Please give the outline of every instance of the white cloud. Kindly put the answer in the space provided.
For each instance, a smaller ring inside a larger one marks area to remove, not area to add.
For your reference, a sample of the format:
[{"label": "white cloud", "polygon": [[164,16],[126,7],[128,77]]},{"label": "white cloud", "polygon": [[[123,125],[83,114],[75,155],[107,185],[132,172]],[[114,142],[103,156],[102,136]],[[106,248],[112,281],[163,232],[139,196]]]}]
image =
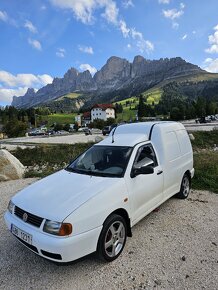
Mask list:
[{"label": "white cloud", "polygon": [[211,58],[206,58],[204,62],[205,64],[210,63],[214,60]]},{"label": "white cloud", "polygon": [[148,40],[145,40],[142,34],[142,33],[137,31],[133,28],[132,30],[131,28],[131,34],[133,39],[136,40],[136,45],[138,48],[140,52],[141,53],[147,52],[146,53],[148,54],[154,50],[154,46],[153,43]]},{"label": "white cloud", "polygon": [[66,50],[63,48],[59,48],[56,53],[56,56],[62,58],[64,58],[66,53]]},{"label": "white cloud", "polygon": [[180,3],[180,9],[184,9],[185,8],[185,4],[184,3]]},{"label": "white cloud", "polygon": [[206,58],[208,59],[205,59],[203,66],[204,69],[209,72],[214,73],[218,73],[218,58],[214,59],[210,58]]},{"label": "white cloud", "polygon": [[2,21],[16,27],[18,27],[18,26],[15,20],[9,17],[7,13],[5,11],[1,11],[0,9],[0,21]]},{"label": "white cloud", "polygon": [[163,10],[163,13],[164,17],[168,18],[172,20],[173,20],[180,17],[184,14],[184,11],[182,10],[173,9],[169,9],[167,10]]},{"label": "white cloud", "polygon": [[104,2],[106,3],[105,7],[105,11],[102,15],[102,17],[103,17],[110,23],[117,24],[118,19],[119,9],[117,7],[115,2],[113,1],[107,0],[109,1],[101,1],[99,2]]},{"label": "white cloud", "polygon": [[0,71],[0,84],[3,84],[4,86],[13,87],[39,87],[47,84],[52,82],[53,78],[50,75],[46,74],[41,75],[27,74],[20,74],[14,75],[6,71]]},{"label": "white cloud", "polygon": [[38,50],[41,51],[42,49],[41,43],[37,40],[33,39],[30,39],[29,37],[28,42],[33,48]]},{"label": "white cloud", "polygon": [[48,85],[46,84],[51,84],[53,80],[53,79],[50,75],[46,74],[42,74],[44,75],[37,75],[38,81],[38,83],[40,87],[43,86]]},{"label": "white cloud", "polygon": [[[81,1],[75,0],[49,0],[53,5],[62,9],[67,9],[71,10],[76,18],[81,21],[85,24],[92,24],[94,21],[94,15],[95,10],[100,9],[104,11],[101,16],[120,30],[124,38],[130,37],[136,41],[136,45],[141,53],[146,52],[148,53],[154,49],[153,44],[148,40],[144,39],[142,33],[135,30],[135,28],[129,28],[124,20],[119,17],[119,10],[114,0],[79,0]],[[82,47],[78,47],[81,51],[92,54],[92,50],[91,49],[84,51]],[[126,4],[130,6],[133,1],[123,0]]]},{"label": "white cloud", "polygon": [[131,50],[130,49],[132,48],[131,44],[127,44],[127,49]]},{"label": "white cloud", "polygon": [[137,48],[139,49],[140,53],[144,53],[145,52],[148,54],[154,50],[154,46],[152,42],[151,44],[151,41],[144,39],[144,37],[142,33],[138,31],[134,28],[129,28],[124,20],[120,20],[119,24],[119,28],[122,33],[124,38],[133,38],[131,39],[135,41],[134,42]]},{"label": "white cloud", "polygon": [[44,5],[43,5],[39,8],[42,10],[46,10],[48,8]]},{"label": "white cloud", "polygon": [[2,102],[11,103],[12,99],[12,98],[15,94],[17,96],[24,95],[29,87],[33,87],[33,88],[37,89],[50,83],[52,83],[53,79],[50,75],[46,74],[41,75],[25,74],[20,74],[14,75],[6,71],[0,71],[0,102]]},{"label": "white cloud", "polygon": [[5,11],[1,11],[0,9],[0,20],[6,22],[7,22],[9,18],[8,17],[7,13]]},{"label": "white cloud", "polygon": [[182,40],[185,40],[188,36],[186,33],[184,36],[183,34]]},{"label": "white cloud", "polygon": [[89,64],[81,64],[79,67],[81,71],[84,71],[89,70],[92,75],[94,75],[97,71],[98,70],[94,67],[93,67]]},{"label": "white cloud", "polygon": [[31,32],[33,33],[37,33],[38,32],[36,27],[33,25],[31,21],[27,20],[26,19],[24,26],[26,28]]},{"label": "white cloud", "polygon": [[119,11],[114,0],[79,0],[81,1],[75,0],[50,0],[50,1],[53,5],[62,9],[70,9],[73,13],[76,18],[86,24],[90,24],[94,21],[94,17],[93,14],[96,9],[103,9],[104,11],[102,14],[103,17],[107,19],[108,22],[116,23],[117,21],[118,11]]},{"label": "white cloud", "polygon": [[178,29],[179,25],[177,22],[173,21],[172,24],[172,28],[174,29]]},{"label": "white cloud", "polygon": [[0,88],[0,102],[7,103],[7,104],[11,104],[13,96],[20,96],[25,94],[28,88],[26,87],[19,87],[21,88],[14,89]]},{"label": "white cloud", "polygon": [[169,4],[170,2],[170,0],[159,0],[157,1],[161,4]]},{"label": "white cloud", "polygon": [[119,25],[120,23],[120,29],[125,39],[126,38],[129,36],[130,30],[127,26],[126,22],[122,20],[121,19]]},{"label": "white cloud", "polygon": [[214,28],[215,31],[214,34],[210,35],[209,34],[208,41],[210,45],[210,47],[205,50],[206,52],[211,54],[216,53],[218,53],[218,26],[217,24]]},{"label": "white cloud", "polygon": [[185,4],[184,3],[180,3],[180,8],[178,9],[175,8],[171,9],[164,10],[163,8],[162,13],[165,18],[166,18],[170,19],[172,22],[172,26],[175,30],[176,29],[180,26],[179,25],[176,21],[176,19],[179,19],[184,13]]},{"label": "white cloud", "polygon": [[134,5],[132,1],[133,0],[123,0],[122,2],[122,6],[126,9],[128,9],[130,7],[134,7]]},{"label": "white cloud", "polygon": [[94,54],[93,48],[90,46],[85,46],[79,45],[78,48],[81,52],[89,54]]}]

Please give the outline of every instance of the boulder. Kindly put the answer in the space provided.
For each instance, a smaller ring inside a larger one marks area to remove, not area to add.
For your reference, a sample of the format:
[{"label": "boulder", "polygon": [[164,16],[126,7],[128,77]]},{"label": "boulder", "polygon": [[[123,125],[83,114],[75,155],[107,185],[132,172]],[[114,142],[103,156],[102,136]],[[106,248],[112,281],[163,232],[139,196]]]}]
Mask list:
[{"label": "boulder", "polygon": [[25,168],[19,160],[6,150],[2,149],[0,151],[0,181],[4,181],[11,180],[19,179],[23,177],[25,170]]}]

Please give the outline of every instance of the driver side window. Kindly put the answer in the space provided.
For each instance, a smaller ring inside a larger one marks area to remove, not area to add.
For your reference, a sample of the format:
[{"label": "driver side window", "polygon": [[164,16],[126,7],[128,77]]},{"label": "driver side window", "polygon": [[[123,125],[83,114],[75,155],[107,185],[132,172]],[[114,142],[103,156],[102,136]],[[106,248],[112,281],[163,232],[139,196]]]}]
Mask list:
[{"label": "driver side window", "polygon": [[138,150],[134,164],[134,167],[139,168],[149,166],[155,167],[158,165],[156,156],[153,148],[151,144],[146,144],[138,149]]}]

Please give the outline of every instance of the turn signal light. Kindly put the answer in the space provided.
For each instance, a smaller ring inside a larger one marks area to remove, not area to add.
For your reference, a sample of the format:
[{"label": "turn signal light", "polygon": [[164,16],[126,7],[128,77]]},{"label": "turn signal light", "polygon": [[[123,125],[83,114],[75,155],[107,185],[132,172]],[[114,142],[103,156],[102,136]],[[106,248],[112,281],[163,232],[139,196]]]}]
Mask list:
[{"label": "turn signal light", "polygon": [[72,232],[72,225],[69,223],[62,223],[62,224],[59,231],[59,236],[66,236],[71,234]]}]

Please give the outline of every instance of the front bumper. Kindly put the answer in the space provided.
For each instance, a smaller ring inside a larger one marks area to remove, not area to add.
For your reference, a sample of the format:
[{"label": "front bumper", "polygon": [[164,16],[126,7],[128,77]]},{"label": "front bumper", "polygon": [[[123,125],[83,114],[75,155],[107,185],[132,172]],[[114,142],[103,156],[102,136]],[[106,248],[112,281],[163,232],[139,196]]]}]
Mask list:
[{"label": "front bumper", "polygon": [[58,262],[69,262],[78,259],[91,253],[96,251],[97,247],[98,238],[102,229],[102,226],[83,233],[74,236],[64,237],[59,237],[50,235],[43,232],[38,228],[24,222],[22,220],[11,214],[7,211],[4,216],[5,221],[9,230],[11,230],[11,224],[13,224],[17,227],[26,232],[32,235],[32,246],[30,246],[26,243],[20,240],[24,245],[34,252],[43,257],[50,260]]}]

